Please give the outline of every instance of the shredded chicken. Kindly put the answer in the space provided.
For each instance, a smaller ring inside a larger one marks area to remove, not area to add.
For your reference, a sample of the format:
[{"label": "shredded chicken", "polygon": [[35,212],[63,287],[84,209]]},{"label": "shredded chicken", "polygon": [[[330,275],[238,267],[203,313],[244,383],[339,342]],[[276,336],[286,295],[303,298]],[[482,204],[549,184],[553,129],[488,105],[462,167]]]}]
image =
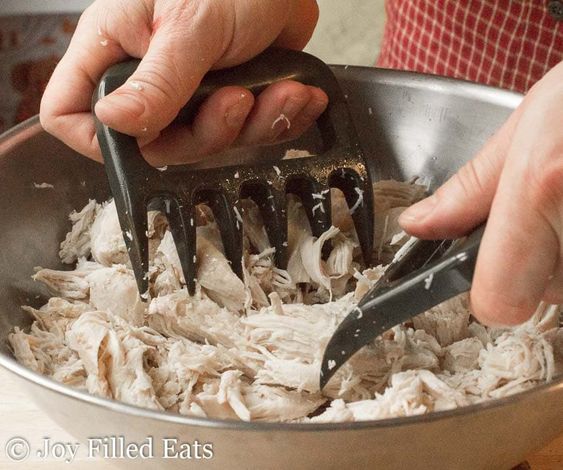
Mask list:
[{"label": "shredded chicken", "polygon": [[[275,249],[271,247],[259,207],[250,200],[240,201],[244,235],[243,280],[234,274],[224,252],[218,225],[208,207],[198,206],[197,217],[196,295],[189,296],[176,249],[164,215],[152,210],[148,216],[150,266],[148,277],[150,286],[145,303],[139,296],[114,203],[90,201],[83,209],[70,215],[72,227],[60,247],[61,262],[74,265],[74,270],[38,269],[33,278],[47,287],[53,296],[41,309],[23,307],[34,319],[29,332],[15,328],[8,338],[16,359],[31,369],[67,385],[101,396],[156,410],[164,410],[192,416],[250,421],[325,422],[382,419],[445,410],[515,393],[549,381],[563,370],[563,330],[559,326],[560,307],[542,304],[529,322],[514,328],[486,328],[471,318],[466,296],[460,296],[419,315],[410,322],[395,327],[368,344],[343,366],[321,394],[318,383],[321,360],[326,344],[340,322],[384,272],[385,266],[409,240],[396,223],[400,212],[426,194],[425,186],[383,180],[374,185],[376,230],[373,257],[383,264],[367,269],[361,265],[357,238],[346,200],[339,190],[313,195],[321,202],[331,196],[333,227],[319,237],[314,237],[300,199],[288,195],[288,270],[275,267]],[[306,157],[303,153],[292,150],[286,158]]]}]

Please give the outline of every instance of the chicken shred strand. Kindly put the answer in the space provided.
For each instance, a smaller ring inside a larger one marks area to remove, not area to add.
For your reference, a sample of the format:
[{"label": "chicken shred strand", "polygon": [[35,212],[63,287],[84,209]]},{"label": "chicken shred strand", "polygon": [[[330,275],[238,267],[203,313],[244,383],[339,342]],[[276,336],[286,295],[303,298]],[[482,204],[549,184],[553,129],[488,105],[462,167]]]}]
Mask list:
[{"label": "chicken shred strand", "polygon": [[[244,420],[296,422],[347,422],[408,416],[455,408],[515,393],[549,381],[563,372],[563,333],[559,325],[560,307],[542,304],[530,321],[513,328],[486,328],[471,318],[466,295],[458,296],[379,336],[343,366],[321,394],[317,384],[323,349],[340,322],[384,272],[384,266],[409,239],[396,222],[402,210],[427,195],[425,186],[388,180],[374,184],[376,231],[374,245],[380,266],[362,269],[357,239],[343,193],[331,189],[333,226],[317,239],[313,236],[300,199],[288,195],[288,238],[289,262],[287,271],[278,270],[258,206],[248,199],[241,204],[244,233],[243,281],[234,274],[224,253],[218,226],[209,209],[200,205],[197,214],[197,279],[195,296],[189,296],[174,243],[164,215],[154,210],[148,214],[150,260],[148,301],[143,303],[139,297],[114,203],[90,201],[83,209],[70,215],[72,227],[59,249],[62,263],[76,265],[74,270],[39,269],[33,277],[53,294],[42,308],[23,307],[34,320],[28,332],[15,328],[8,338],[16,359],[27,367],[67,385],[100,396],[155,410],[164,410],[192,416]],[[321,252],[329,241],[331,252],[325,260]],[[306,156],[291,150],[287,158]]]}]

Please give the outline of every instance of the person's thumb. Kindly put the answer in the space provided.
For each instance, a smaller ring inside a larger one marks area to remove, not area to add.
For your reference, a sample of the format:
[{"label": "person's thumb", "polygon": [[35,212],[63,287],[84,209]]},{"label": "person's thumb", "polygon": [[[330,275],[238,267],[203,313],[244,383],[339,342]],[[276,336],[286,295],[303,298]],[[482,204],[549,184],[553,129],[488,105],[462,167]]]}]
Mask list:
[{"label": "person's thumb", "polygon": [[400,217],[399,222],[403,229],[413,236],[427,239],[456,238],[465,234],[487,219],[498,183],[512,135],[520,113],[517,109],[509,119],[489,140],[476,157],[468,162],[432,195],[405,210]]},{"label": "person's thumb", "polygon": [[173,121],[179,111],[195,91],[204,75],[222,53],[215,34],[208,31],[205,35],[197,31],[205,24],[208,29],[214,22],[214,18],[208,17],[214,12],[200,13],[198,17],[190,14],[188,6],[176,16],[168,16],[169,20],[156,27],[145,54],[136,70],[126,83],[98,102],[95,107],[96,116],[108,126],[126,134],[146,139],[157,135]]}]

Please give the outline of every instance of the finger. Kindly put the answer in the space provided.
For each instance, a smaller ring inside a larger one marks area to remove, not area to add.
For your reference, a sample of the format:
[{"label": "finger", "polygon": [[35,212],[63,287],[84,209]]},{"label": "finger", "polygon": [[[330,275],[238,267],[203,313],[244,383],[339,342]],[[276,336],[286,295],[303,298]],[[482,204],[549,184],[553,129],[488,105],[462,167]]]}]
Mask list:
[{"label": "finger", "polygon": [[[255,145],[259,143],[267,143],[276,140],[276,135],[282,140],[287,140],[297,137],[309,127],[325,109],[328,102],[326,94],[318,88],[305,86],[299,83],[288,81],[273,85],[260,96],[262,100],[253,117],[261,126],[259,128],[251,123],[245,126],[247,133],[257,133],[243,141],[244,136],[238,137],[254,103],[254,97],[248,90],[238,87],[226,87],[216,93],[204,103],[192,126],[183,126],[169,127],[160,133],[160,137],[153,142],[147,140],[143,150],[144,155],[150,163],[156,166],[185,163],[197,161],[206,156],[222,151],[234,143],[237,138],[237,145]],[[288,100],[304,104],[293,119],[294,112],[285,105]],[[279,117],[277,109],[283,109],[290,115],[278,120],[274,126],[261,124],[272,123]],[[290,122],[290,130],[284,127]]]},{"label": "finger", "polygon": [[286,129],[278,136],[278,140],[283,141],[290,141],[299,137],[311,127],[325,110],[328,104],[328,98],[325,92],[319,88],[313,87],[308,87],[311,97],[307,104],[297,115],[292,121],[290,129]]},{"label": "finger", "polygon": [[[136,70],[123,85],[97,103],[95,107],[96,114],[101,121],[108,126],[126,134],[139,137],[146,133],[158,133],[168,126],[199,85],[202,78],[221,53],[221,45],[216,39],[217,33],[209,30],[209,25],[223,24],[215,17],[217,9],[200,5],[200,2],[179,2],[169,5],[171,11],[160,12],[161,22],[157,21],[148,49]],[[186,51],[198,51],[192,53]]]},{"label": "finger", "polygon": [[507,172],[502,177],[480,248],[470,297],[473,313],[483,323],[491,325],[512,325],[520,323],[528,319],[544,296],[550,278],[555,269],[557,258],[554,254],[560,251],[557,234],[549,223],[528,198],[523,186],[516,188],[524,183],[511,172]]},{"label": "finger", "polygon": [[[307,116],[312,117],[311,122],[315,120],[322,111],[317,103],[311,103],[313,96],[319,96],[321,92],[312,92],[312,88],[294,81],[286,80],[272,85],[260,94],[239,138],[236,143],[240,145],[252,145],[269,144],[275,142],[281,134],[291,129],[294,120],[303,112],[308,113]],[[314,112],[306,110],[310,103]]]},{"label": "finger", "polygon": [[127,55],[117,42],[98,31],[97,14],[94,8],[90,8],[82,16],[67,51],[55,69],[42,98],[40,110],[40,120],[45,129],[79,152],[92,158],[101,159],[96,137],[93,118],[90,111],[92,94],[101,76],[110,65],[124,59]]},{"label": "finger", "polygon": [[431,196],[410,207],[401,214],[399,222],[405,231],[420,238],[455,238],[465,234],[485,220],[489,212],[510,143],[521,111],[517,109],[500,129],[489,140],[475,158],[468,162]]},{"label": "finger", "polygon": [[488,224],[480,249],[471,295],[472,304],[475,315],[486,323],[516,324],[526,320],[535,310],[539,302],[546,294],[553,295],[553,290],[547,292],[545,287],[552,285],[562,251],[560,239],[563,229],[563,211],[560,204],[563,199],[563,157],[557,145],[549,145],[560,141],[560,122],[557,118],[560,108],[556,107],[554,114],[549,112],[555,108],[549,103],[540,103],[537,97],[516,128],[506,162],[492,206]]},{"label": "finger", "polygon": [[170,126],[163,131],[158,139],[143,147],[142,152],[149,163],[156,166],[187,163],[200,160],[203,156],[219,152],[232,144],[238,136],[254,103],[254,97],[249,91],[241,87],[224,87],[214,93],[201,107],[192,125]]}]

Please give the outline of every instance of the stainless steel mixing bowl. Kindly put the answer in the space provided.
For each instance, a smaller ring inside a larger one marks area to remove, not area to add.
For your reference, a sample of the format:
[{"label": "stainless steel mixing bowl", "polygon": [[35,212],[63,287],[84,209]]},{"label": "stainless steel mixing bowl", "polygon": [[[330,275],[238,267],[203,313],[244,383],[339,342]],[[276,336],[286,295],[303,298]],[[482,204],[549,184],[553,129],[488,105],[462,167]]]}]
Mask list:
[{"label": "stainless steel mixing bowl", "polygon": [[[510,468],[563,431],[563,377],[536,389],[507,398],[451,411],[415,417],[349,424],[298,425],[233,422],[192,418],[145,410],[75,391],[34,373],[15,362],[6,344],[6,336],[15,326],[28,327],[31,320],[20,308],[21,304],[41,305],[47,293],[30,279],[34,266],[60,267],[57,255],[59,243],[70,226],[67,216],[71,210],[82,207],[89,198],[107,199],[108,191],[102,166],[79,156],[42,130],[36,118],[11,130],[0,139],[0,364],[19,378],[33,399],[61,426],[83,441],[89,437],[123,435],[128,441],[139,442],[151,435],[157,444],[164,435],[184,441],[213,442],[214,459],[185,461],[123,460],[113,462],[147,468],[182,468],[205,465],[221,468],[437,468],[499,469]],[[500,125],[522,99],[517,94],[464,82],[407,73],[352,67],[336,67],[335,71],[347,95],[365,150],[377,163],[377,177],[405,179],[418,176],[435,188],[467,160]],[[314,131],[289,147],[314,149],[319,142]],[[282,151],[278,148],[253,153],[253,158],[273,158]],[[51,183],[55,189],[36,189],[33,183]],[[231,162],[248,151],[237,151],[228,156]]]}]

